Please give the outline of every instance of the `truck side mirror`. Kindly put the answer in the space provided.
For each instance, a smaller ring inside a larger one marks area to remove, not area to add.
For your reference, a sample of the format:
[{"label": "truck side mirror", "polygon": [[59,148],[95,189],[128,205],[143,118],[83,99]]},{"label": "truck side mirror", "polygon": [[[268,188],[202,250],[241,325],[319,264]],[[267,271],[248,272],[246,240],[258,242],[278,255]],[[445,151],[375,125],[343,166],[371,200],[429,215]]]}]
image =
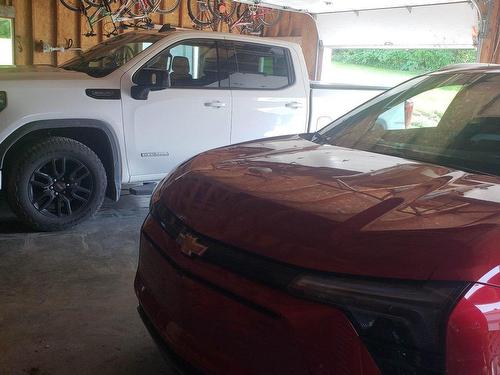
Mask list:
[{"label": "truck side mirror", "polygon": [[131,87],[131,95],[133,99],[140,100],[147,100],[149,95],[150,91],[157,91],[165,89],[169,86],[169,75],[167,71],[161,69],[143,68],[134,75],[133,81],[136,85]]}]

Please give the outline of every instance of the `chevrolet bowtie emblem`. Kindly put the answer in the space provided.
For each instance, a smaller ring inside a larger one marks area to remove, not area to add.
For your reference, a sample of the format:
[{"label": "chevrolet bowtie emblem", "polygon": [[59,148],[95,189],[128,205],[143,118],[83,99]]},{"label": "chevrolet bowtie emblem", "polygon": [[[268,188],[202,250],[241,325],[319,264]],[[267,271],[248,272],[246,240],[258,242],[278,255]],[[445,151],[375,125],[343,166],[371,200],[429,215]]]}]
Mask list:
[{"label": "chevrolet bowtie emblem", "polygon": [[203,245],[199,242],[197,237],[186,233],[180,233],[177,238],[176,241],[179,245],[182,253],[190,257],[197,256],[202,256],[208,247]]}]

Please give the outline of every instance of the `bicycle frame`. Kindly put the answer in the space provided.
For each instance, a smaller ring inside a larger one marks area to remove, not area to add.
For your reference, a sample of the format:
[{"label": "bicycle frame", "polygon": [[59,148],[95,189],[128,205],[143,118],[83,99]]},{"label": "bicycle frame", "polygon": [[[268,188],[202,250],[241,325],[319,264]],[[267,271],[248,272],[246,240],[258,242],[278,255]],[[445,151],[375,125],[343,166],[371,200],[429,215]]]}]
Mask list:
[{"label": "bicycle frame", "polygon": [[94,25],[102,21],[113,13],[110,5],[108,1],[103,1],[101,5],[90,13],[82,5],[82,12],[86,19],[89,30],[85,35],[88,36],[95,35],[94,30]]},{"label": "bicycle frame", "polygon": [[[127,0],[112,16],[114,22],[118,22],[136,20],[147,18],[149,18],[149,15],[156,12],[160,6],[161,0],[152,1],[148,0]],[[133,6],[138,6],[142,14],[138,16],[126,17],[122,16]]]},{"label": "bicycle frame", "polygon": [[272,9],[263,7],[260,7],[256,5],[249,5],[245,11],[231,26],[231,30],[237,27],[242,27],[242,28],[257,25],[258,23],[257,27],[252,27],[252,32],[263,26],[262,22],[259,22],[261,18],[265,17],[265,15],[272,12]]},{"label": "bicycle frame", "polygon": [[[95,35],[94,30],[94,25],[109,17],[110,17],[113,24],[120,22],[146,19],[159,8],[161,1],[159,0],[155,1],[145,0],[127,0],[115,11],[112,10],[109,1],[103,1],[101,5],[90,14],[86,9],[83,9],[83,13],[87,20],[90,31],[87,35]],[[127,15],[127,12],[134,6],[138,7],[142,14],[135,16]],[[118,31],[116,25],[114,25],[114,32]]]}]

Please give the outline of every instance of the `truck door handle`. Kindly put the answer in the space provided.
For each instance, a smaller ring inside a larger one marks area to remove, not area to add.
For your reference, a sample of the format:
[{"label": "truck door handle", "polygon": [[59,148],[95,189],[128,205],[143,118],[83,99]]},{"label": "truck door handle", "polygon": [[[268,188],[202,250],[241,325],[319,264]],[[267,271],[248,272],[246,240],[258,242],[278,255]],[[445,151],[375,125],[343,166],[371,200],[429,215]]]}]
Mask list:
[{"label": "truck door handle", "polygon": [[288,108],[295,109],[299,109],[303,107],[302,104],[303,103],[297,102],[290,102],[285,104],[285,106]]},{"label": "truck door handle", "polygon": [[216,108],[222,108],[226,107],[226,103],[219,101],[213,101],[211,102],[205,102],[204,105],[205,107]]}]

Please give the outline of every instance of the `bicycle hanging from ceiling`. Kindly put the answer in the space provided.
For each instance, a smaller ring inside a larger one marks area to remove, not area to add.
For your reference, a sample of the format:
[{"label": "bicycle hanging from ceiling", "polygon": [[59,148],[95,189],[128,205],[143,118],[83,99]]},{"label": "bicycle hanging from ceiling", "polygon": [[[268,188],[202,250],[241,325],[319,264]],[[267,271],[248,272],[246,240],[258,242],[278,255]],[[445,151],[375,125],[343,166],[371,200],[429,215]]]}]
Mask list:
[{"label": "bicycle hanging from ceiling", "polygon": [[83,35],[88,36],[92,36],[96,35],[94,26],[102,22],[104,35],[109,36],[116,35],[120,29],[125,29],[131,27],[136,28],[151,29],[154,25],[150,17],[154,14],[167,14],[175,11],[179,5],[181,0],[98,0],[59,0],[65,7],[73,11],[82,13],[87,22],[88,31]]},{"label": "bicycle hanging from ceiling", "polygon": [[[155,26],[150,17],[154,14],[165,14],[174,12],[178,7],[181,0],[59,0],[65,7],[73,11],[81,13],[85,18],[88,30],[84,36],[95,36],[95,26],[101,22],[103,33],[107,37],[118,34],[120,30],[130,28],[150,29]],[[196,29],[204,29],[208,28],[215,31],[235,32],[252,35],[262,35],[266,27],[272,27],[279,21],[282,14],[281,10],[262,6],[257,3],[241,3],[230,0],[187,0],[188,13]]]},{"label": "bicycle hanging from ceiling", "polygon": [[188,12],[190,17],[194,24],[195,28],[202,29],[208,28],[217,31],[234,32],[236,31],[242,34],[258,35],[262,35],[265,28],[275,25],[279,20],[282,14],[281,10],[262,6],[257,3],[252,3],[246,4],[228,0],[188,0]]}]

